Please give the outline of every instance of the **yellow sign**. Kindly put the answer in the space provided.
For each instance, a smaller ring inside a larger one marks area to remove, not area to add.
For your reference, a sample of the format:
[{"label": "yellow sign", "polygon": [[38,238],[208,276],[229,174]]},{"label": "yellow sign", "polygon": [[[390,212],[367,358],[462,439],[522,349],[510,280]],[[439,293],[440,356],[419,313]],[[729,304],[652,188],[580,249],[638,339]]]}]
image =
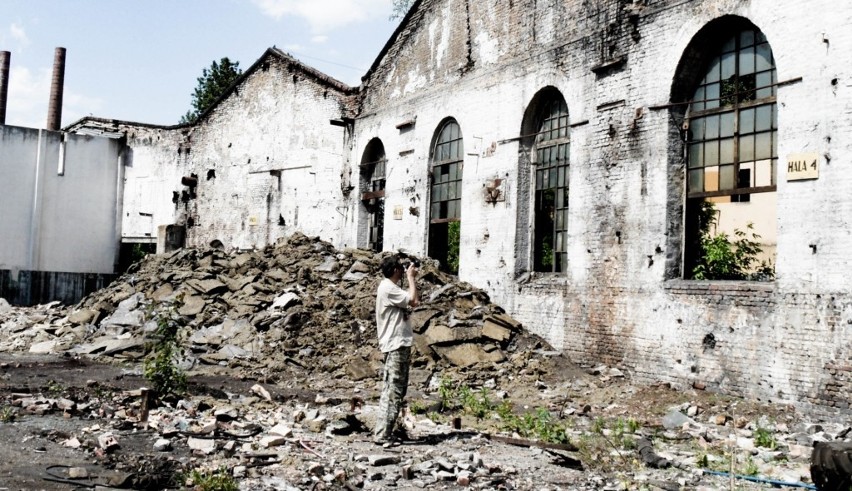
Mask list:
[{"label": "yellow sign", "polygon": [[799,153],[788,155],[787,162],[787,170],[786,175],[788,181],[811,179],[818,179],[819,175],[819,154],[815,153]]},{"label": "yellow sign", "polygon": [[403,207],[400,205],[396,205],[394,208],[393,212],[393,216],[394,220],[402,220],[403,216]]},{"label": "yellow sign", "polygon": [[257,226],[258,224],[258,220],[257,216],[249,216],[248,221],[249,226]]}]

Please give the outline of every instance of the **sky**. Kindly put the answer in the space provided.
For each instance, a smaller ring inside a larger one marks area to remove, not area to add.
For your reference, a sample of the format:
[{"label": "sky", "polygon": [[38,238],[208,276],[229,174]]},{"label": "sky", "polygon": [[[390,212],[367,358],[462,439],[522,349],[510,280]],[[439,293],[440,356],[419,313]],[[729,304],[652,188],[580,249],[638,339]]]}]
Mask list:
[{"label": "sky", "polygon": [[162,125],[176,124],[191,107],[191,97],[203,69],[226,56],[246,70],[273,45],[307,64],[351,86],[357,86],[399,23],[390,19],[393,0],[3,0],[0,9],[0,51],[11,52],[6,125],[45,128],[55,47],[66,47],[65,86],[61,127],[88,116]]}]

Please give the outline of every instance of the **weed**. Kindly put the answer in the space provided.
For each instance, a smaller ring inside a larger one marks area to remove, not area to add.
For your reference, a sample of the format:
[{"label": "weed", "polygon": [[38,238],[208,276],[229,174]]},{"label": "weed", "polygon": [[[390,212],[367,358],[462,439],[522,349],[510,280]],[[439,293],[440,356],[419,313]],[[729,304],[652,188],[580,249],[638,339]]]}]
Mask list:
[{"label": "weed", "polygon": [[425,403],[421,401],[411,401],[408,405],[409,409],[412,414],[425,414],[427,411],[427,407]]},{"label": "weed", "polygon": [[215,471],[205,471],[193,470],[190,474],[189,478],[195,487],[191,488],[200,491],[239,491],[239,486],[237,483],[223,467]]},{"label": "weed", "polygon": [[443,423],[444,419],[442,415],[437,412],[431,411],[433,412],[428,412],[426,415],[431,421],[437,424],[439,424]]},{"label": "weed", "polygon": [[451,410],[455,407],[456,389],[452,380],[448,378],[442,378],[439,385],[438,390],[440,401],[441,411]]},{"label": "weed", "polygon": [[750,455],[746,460],[745,465],[742,471],[743,474],[749,476],[754,476],[758,475],[759,471],[758,467]]},{"label": "weed", "polygon": [[553,421],[550,413],[544,408],[539,408],[534,411],[526,413],[521,416],[516,416],[510,411],[504,412],[505,416],[501,415],[504,421],[504,430],[513,431],[526,438],[535,438],[544,442],[557,443],[568,443],[569,439],[566,432],[566,425]]},{"label": "weed", "polygon": [[758,427],[754,433],[754,441],[756,446],[766,448],[773,450],[777,447],[777,442],[774,436],[771,431],[767,429],[762,427]]},{"label": "weed", "polygon": [[177,314],[177,309],[180,304],[179,302],[166,306],[163,310],[154,315],[157,324],[157,328],[154,335],[153,354],[144,361],[143,376],[152,383],[154,389],[159,395],[172,394],[182,394],[186,388],[186,376],[182,369],[177,365],[176,359],[179,353],[178,344],[178,336],[180,328],[185,325],[185,320]]},{"label": "weed", "polygon": [[64,388],[62,384],[54,380],[48,380],[45,390],[49,397],[58,397],[62,395]]},{"label": "weed", "polygon": [[8,423],[14,422],[17,416],[17,412],[13,407],[9,406],[3,406],[0,410],[0,422]]},{"label": "weed", "polygon": [[593,422],[591,429],[592,432],[598,434],[602,434],[604,429],[605,429],[605,422],[603,418],[599,417],[597,417]]},{"label": "weed", "polygon": [[627,428],[629,432],[634,434],[638,432],[641,427],[641,424],[636,419],[632,418],[628,418],[627,423]]},{"label": "weed", "polygon": [[488,416],[494,409],[494,405],[490,400],[488,390],[484,387],[478,392],[471,391],[468,387],[465,386],[460,389],[460,397],[462,406],[466,412],[472,415],[478,419],[482,419]]}]

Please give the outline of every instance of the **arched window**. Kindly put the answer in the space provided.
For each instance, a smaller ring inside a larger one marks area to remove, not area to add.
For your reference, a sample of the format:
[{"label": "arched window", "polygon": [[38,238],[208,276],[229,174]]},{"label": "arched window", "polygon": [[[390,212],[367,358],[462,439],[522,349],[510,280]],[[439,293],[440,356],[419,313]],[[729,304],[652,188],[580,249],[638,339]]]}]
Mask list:
[{"label": "arched window", "polygon": [[[687,150],[685,243],[684,250],[684,277],[700,279],[767,279],[774,276],[775,241],[777,144],[776,69],[770,45],[762,32],[750,24],[722,30],[714,37],[701,78],[694,87],[684,125]],[[756,249],[745,263],[741,262],[731,270],[728,265],[718,264],[719,251],[713,252],[708,248],[721,246],[732,253],[750,247],[742,239],[754,244]]]},{"label": "arched window", "polygon": [[387,162],[383,145],[379,138],[374,138],[368,144],[364,152],[360,166],[361,170],[362,202],[367,211],[367,224],[366,222],[368,248],[375,251],[381,252],[383,248],[384,204],[386,176],[386,166]]},{"label": "arched window", "polygon": [[452,119],[448,119],[439,127],[432,152],[431,167],[429,246],[429,256],[438,260],[444,269],[456,273],[459,266],[459,249],[461,218],[461,203],[464,147],[462,134],[458,123]]},{"label": "arched window", "polygon": [[539,115],[540,123],[536,132],[532,161],[534,176],[534,236],[533,271],[554,272],[564,272],[567,265],[567,236],[569,180],[569,152],[570,148],[568,108],[564,100],[558,93],[553,93],[541,106]]}]

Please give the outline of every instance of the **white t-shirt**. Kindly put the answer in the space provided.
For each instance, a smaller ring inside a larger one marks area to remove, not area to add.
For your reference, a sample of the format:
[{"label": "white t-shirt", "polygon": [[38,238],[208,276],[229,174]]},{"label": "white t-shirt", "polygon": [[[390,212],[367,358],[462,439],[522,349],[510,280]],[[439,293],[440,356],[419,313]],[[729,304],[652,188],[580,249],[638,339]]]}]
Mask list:
[{"label": "white t-shirt", "polygon": [[408,292],[402,289],[388,278],[384,278],[377,289],[376,308],[376,318],[378,329],[378,344],[381,352],[386,353],[397,349],[403,346],[412,346],[412,329],[407,317],[406,309],[409,305],[410,299]]}]

